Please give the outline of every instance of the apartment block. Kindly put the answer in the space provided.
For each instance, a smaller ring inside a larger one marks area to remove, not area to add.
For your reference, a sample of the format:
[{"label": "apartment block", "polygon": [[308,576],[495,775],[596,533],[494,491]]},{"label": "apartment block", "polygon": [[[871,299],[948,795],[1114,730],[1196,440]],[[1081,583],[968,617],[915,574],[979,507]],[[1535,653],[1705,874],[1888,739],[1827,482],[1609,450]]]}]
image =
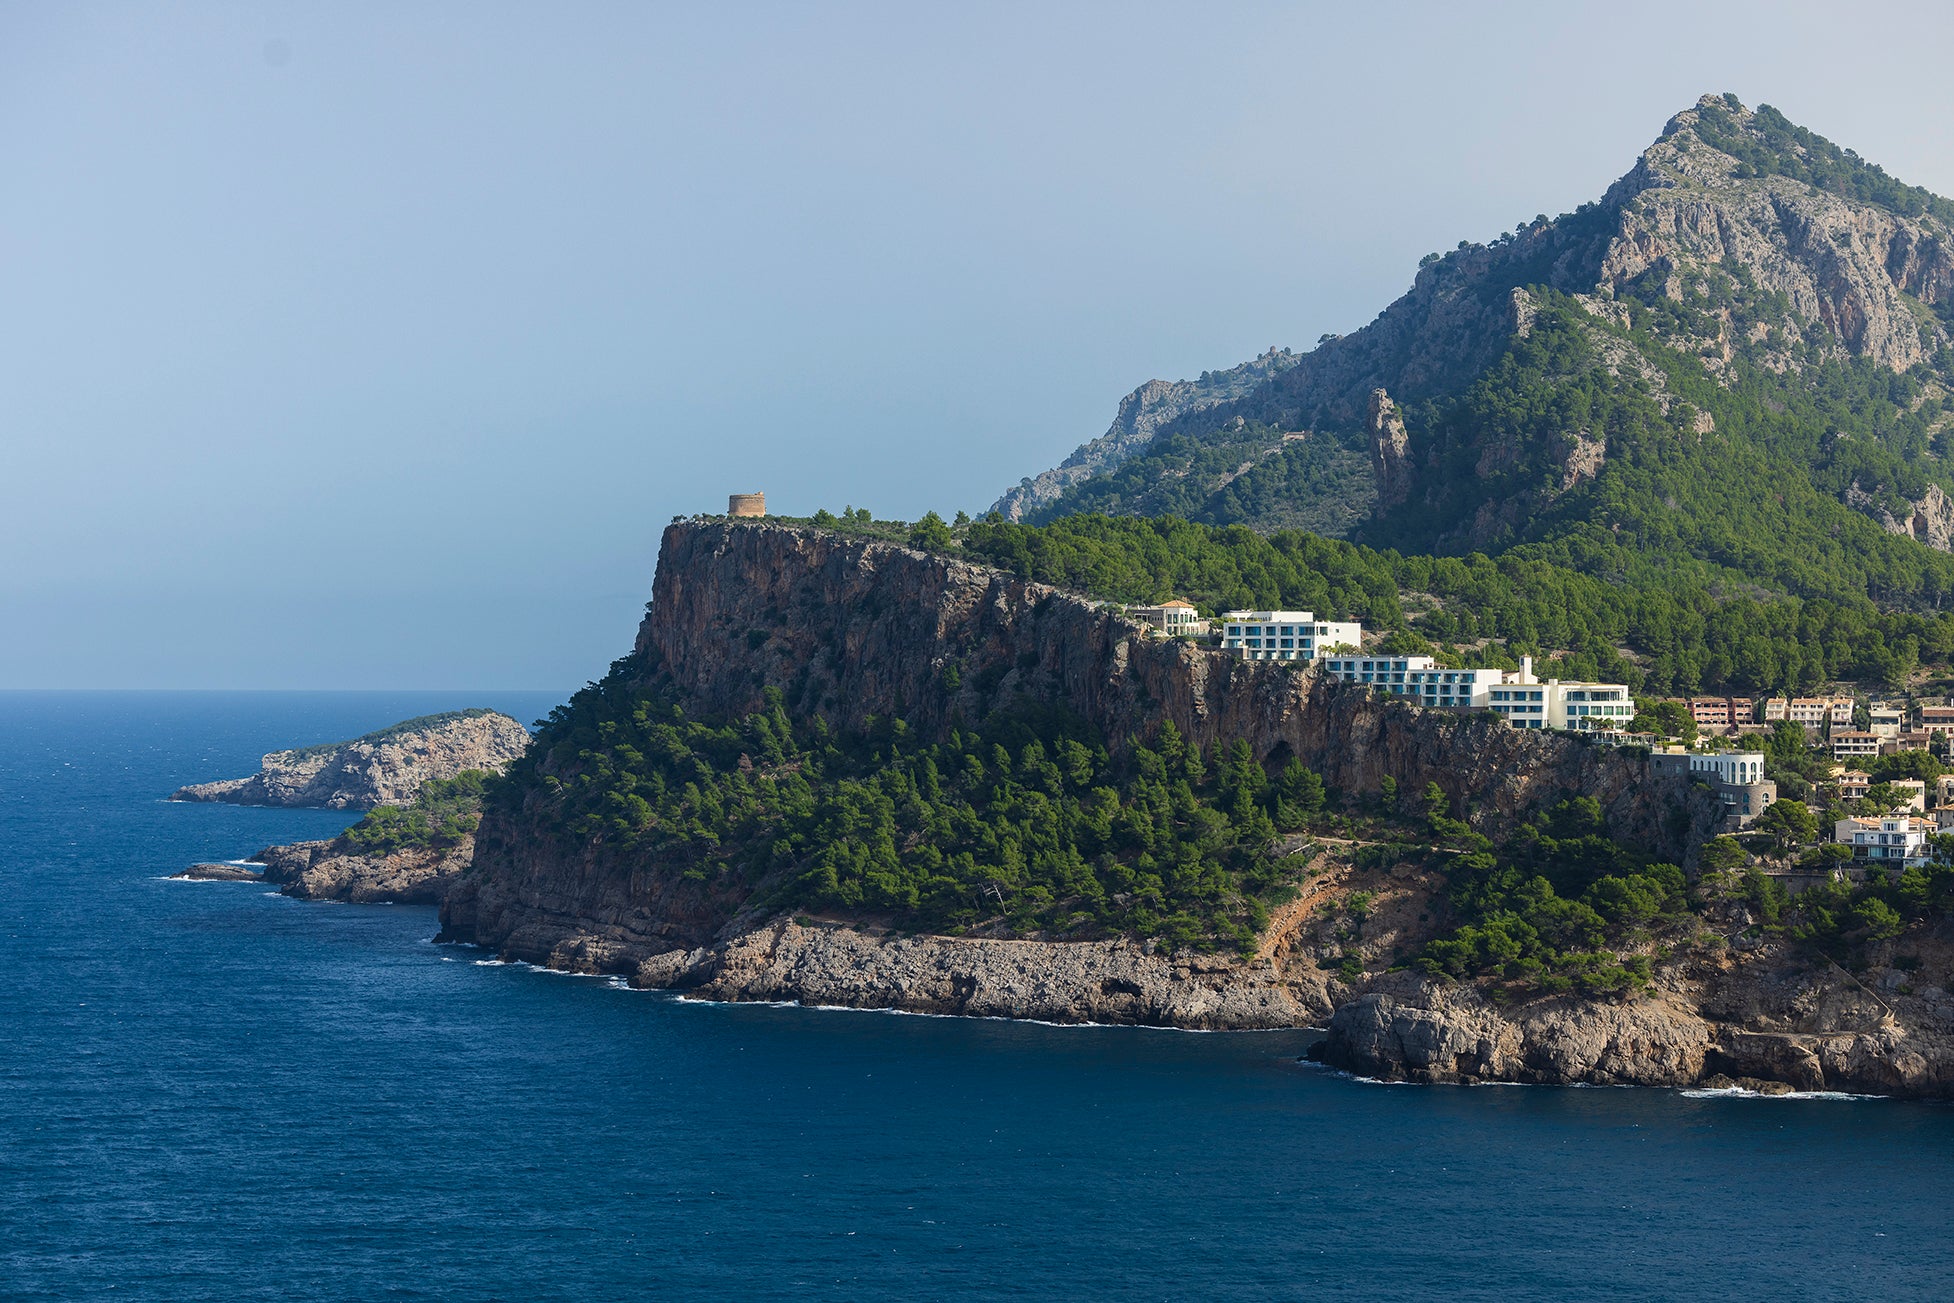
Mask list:
[{"label": "apartment block", "polygon": [[[1827,697],[1823,698],[1775,698],[1767,700],[1765,708],[1766,722],[1793,721],[1805,726],[1808,731],[1822,730],[1827,724],[1849,728],[1852,722],[1853,702],[1852,697]],[[1950,726],[1954,728],[1954,719],[1950,719]]]},{"label": "apartment block", "polygon": [[1311,611],[1228,611],[1223,618],[1223,647],[1251,660],[1312,661],[1331,649],[1346,646],[1353,648],[1361,646],[1362,630],[1359,622],[1319,621]]},{"label": "apartment block", "polygon": [[1924,705],[1918,708],[1918,717],[1919,730],[1933,736],[1940,737],[1954,731],[1954,705]]},{"label": "apartment block", "polygon": [[1901,705],[1875,704],[1869,708],[1869,731],[1882,737],[1897,737],[1903,730],[1905,723],[1905,710]]},{"label": "apartment block", "polygon": [[1325,675],[1346,682],[1368,684],[1427,705],[1490,709],[1517,728],[1620,733],[1634,715],[1634,704],[1624,685],[1580,682],[1540,681],[1533,674],[1531,657],[1523,658],[1521,671],[1441,669],[1427,656],[1379,657],[1332,657],[1322,662]]},{"label": "apartment block", "polygon": [[1877,757],[1881,752],[1881,747],[1884,740],[1878,733],[1870,732],[1847,731],[1834,731],[1831,737],[1831,752],[1835,760]]}]

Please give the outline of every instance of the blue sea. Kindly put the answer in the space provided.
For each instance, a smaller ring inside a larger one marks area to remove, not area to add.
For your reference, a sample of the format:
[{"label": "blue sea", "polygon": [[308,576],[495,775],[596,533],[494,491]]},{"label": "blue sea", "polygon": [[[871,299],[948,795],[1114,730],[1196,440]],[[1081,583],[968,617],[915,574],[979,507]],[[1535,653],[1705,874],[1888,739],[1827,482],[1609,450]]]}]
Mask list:
[{"label": "blue sea", "polygon": [[191,861],[241,857],[270,842],[331,835],[350,815],[167,803],[178,784],[250,773],[264,750],[347,737],[416,713],[487,704],[533,720],[555,703],[545,694],[0,693],[0,1296],[9,1299],[305,1300],[918,1299],[1945,1299],[1954,1296],[1954,1108],[1876,1099],[1703,1097],[1668,1091],[1388,1086],[1355,1081],[1299,1063],[1307,1033],[1196,1034],[697,1003],[507,964],[471,948],[435,946],[432,909],[292,902],[256,884],[167,882]]}]

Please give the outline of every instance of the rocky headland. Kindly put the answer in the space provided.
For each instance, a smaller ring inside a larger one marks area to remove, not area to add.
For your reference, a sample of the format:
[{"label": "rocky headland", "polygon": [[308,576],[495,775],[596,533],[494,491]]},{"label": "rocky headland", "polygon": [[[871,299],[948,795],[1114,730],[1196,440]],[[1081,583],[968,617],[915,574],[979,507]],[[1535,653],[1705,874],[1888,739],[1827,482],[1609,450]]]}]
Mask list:
[{"label": "rocky headland", "polygon": [[[1144,941],[902,933],[870,917],[779,913],[756,892],[723,892],[596,841],[572,838],[520,805],[486,813],[470,861],[441,899],[442,937],[562,970],[623,975],[635,985],[725,1001],[760,1000],[979,1016],[1214,1029],[1328,1026],[1322,1058],[1358,1075],[1432,1082],[1514,1081],[1681,1086],[1734,1079],[1780,1087],[1941,1096],[1954,1088],[1954,949],[1932,928],[1887,944],[1858,978],[1782,939],[1757,940],[1740,905],[1692,926],[1717,928],[1660,947],[1645,991],[1605,997],[1514,995],[1498,983],[1425,977],[1401,964],[1450,925],[1447,879],[1431,860],[1362,865],[1357,847],[1296,835],[1279,849],[1302,866],[1303,892],[1273,914],[1252,956],[1172,950]],[[1247,737],[1260,757],[1295,755],[1346,791],[1376,790],[1387,775],[1408,795],[1435,781],[1494,836],[1573,793],[1597,798],[1614,834],[1686,863],[1718,819],[1709,791],[1651,773],[1635,754],[1558,734],[1515,731],[1489,718],[1418,709],[1290,670],[1151,636],[1110,609],[991,569],[891,544],[783,525],[690,523],[669,528],[637,652],[655,654],[702,708],[733,715],[777,689],[793,708],[859,719],[901,706],[919,730],[982,714],[988,692],[1057,693],[1109,737],[1142,735],[1165,719],[1203,744]]]},{"label": "rocky headland", "polygon": [[477,709],[416,718],[347,741],[269,753],[263,757],[259,771],[249,777],[181,786],[171,800],[265,806],[364,810],[408,803],[429,780],[449,779],[466,770],[498,771],[524,752],[530,737],[517,720],[496,712]]}]

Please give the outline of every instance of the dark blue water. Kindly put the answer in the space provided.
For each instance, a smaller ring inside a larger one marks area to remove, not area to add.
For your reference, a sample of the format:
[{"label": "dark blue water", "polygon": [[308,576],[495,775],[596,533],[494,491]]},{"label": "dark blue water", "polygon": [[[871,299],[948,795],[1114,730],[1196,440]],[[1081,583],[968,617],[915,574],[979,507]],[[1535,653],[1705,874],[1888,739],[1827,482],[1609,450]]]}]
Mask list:
[{"label": "dark blue water", "polygon": [[605,1300],[649,1298],[1483,1299],[1946,1298],[1954,1295],[1954,1109],[1886,1101],[1704,1099],[1654,1091],[1381,1087],[1299,1067],[1300,1034],[1200,1035],[685,1003],[433,946],[431,909],[293,903],[252,884],[165,882],[184,865],[336,830],[349,816],[162,803],[179,783],[248,773],[263,750],[348,736],[414,713],[486,703],[535,719],[552,701],[532,694],[0,694],[0,1195],[0,1294],[8,1298]]}]

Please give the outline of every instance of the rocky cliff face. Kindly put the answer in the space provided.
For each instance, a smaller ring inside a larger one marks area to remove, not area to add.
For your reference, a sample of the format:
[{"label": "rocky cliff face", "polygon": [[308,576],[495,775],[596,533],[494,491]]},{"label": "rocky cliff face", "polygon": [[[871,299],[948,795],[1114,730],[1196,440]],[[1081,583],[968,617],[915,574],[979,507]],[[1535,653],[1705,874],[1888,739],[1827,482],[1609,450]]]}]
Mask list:
[{"label": "rocky cliff face", "polygon": [[472,836],[446,848],[404,849],[383,855],[362,854],[339,839],[266,847],[252,858],[264,866],[262,880],[278,886],[282,894],[301,899],[369,903],[438,905],[474,856]]},{"label": "rocky cliff face", "polygon": [[427,781],[450,779],[465,770],[499,771],[526,749],[530,737],[522,725],[506,715],[487,711],[469,711],[405,722],[347,742],[266,754],[257,773],[246,778],[190,785],[176,790],[171,800],[270,806],[368,810],[377,806],[407,804]]},{"label": "rocky cliff face", "polygon": [[1945,924],[1911,932],[1901,944],[1911,951],[1904,968],[1894,966],[1895,946],[1887,945],[1862,980],[1777,940],[1715,959],[1696,954],[1659,969],[1652,994],[1619,1001],[1558,997],[1495,1004],[1479,986],[1436,982],[1406,974],[1389,975],[1337,1010],[1315,1055],[1332,1065],[1372,1078],[1441,1083],[1512,1081],[1557,1084],[1688,1086],[1719,1078],[1778,1084],[1796,1089],[1946,1097],[1954,1091],[1954,949]]}]

